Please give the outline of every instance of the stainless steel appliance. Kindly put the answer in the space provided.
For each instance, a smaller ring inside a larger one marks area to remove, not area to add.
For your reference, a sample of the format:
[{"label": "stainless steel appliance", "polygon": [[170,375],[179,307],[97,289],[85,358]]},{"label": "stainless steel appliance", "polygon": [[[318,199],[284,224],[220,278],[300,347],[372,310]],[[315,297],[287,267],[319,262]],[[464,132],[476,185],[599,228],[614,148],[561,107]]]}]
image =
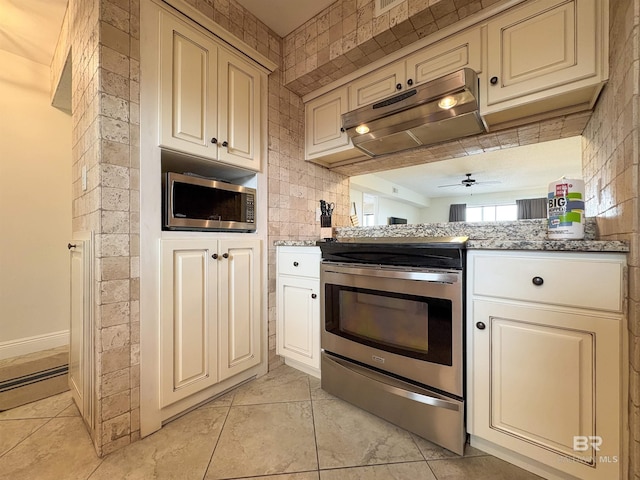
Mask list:
[{"label": "stainless steel appliance", "polygon": [[463,292],[466,237],[429,239],[421,238],[362,238],[320,244],[323,259],[321,267],[321,304],[322,388],[332,394],[377,415],[459,454],[463,453],[466,436],[464,424],[464,383]]},{"label": "stainless steel appliance", "polygon": [[256,190],[248,187],[211,179],[192,174],[183,174],[168,172],[163,175],[163,230],[233,231],[251,232],[256,230],[256,217],[255,210]]},{"label": "stainless steel appliance", "polygon": [[374,104],[343,114],[343,125],[354,145],[368,155],[374,157],[424,145],[429,145],[467,136],[485,132],[485,125],[479,113],[478,90],[478,77],[472,69],[465,68],[425,83]]}]

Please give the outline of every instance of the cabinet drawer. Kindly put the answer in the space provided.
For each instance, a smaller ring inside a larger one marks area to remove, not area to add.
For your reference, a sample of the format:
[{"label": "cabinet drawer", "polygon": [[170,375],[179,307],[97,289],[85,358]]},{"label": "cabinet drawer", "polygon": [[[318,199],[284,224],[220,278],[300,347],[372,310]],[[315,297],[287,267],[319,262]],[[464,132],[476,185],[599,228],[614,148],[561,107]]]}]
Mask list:
[{"label": "cabinet drawer", "polygon": [[584,257],[567,257],[559,258],[527,256],[478,255],[472,257],[473,281],[472,294],[584,308],[589,308],[619,312],[622,308],[622,288],[623,264],[618,261],[600,258],[591,260]]},{"label": "cabinet drawer", "polygon": [[320,253],[306,252],[294,252],[289,251],[285,252],[278,252],[278,273],[283,274],[319,278],[319,270],[321,258]]}]

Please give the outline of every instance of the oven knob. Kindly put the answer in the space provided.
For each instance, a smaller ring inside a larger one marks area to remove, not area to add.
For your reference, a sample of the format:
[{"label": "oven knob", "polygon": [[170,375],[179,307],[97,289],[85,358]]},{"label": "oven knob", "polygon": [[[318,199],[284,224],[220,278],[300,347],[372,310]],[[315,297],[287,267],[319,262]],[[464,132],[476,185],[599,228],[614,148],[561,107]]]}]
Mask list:
[{"label": "oven knob", "polygon": [[299,265],[300,264],[296,261],[294,261],[293,264],[294,267],[298,267]]},{"label": "oven knob", "polygon": [[477,322],[476,325],[477,328],[481,330],[484,330],[486,327],[485,323],[481,322]]},{"label": "oven knob", "polygon": [[543,285],[544,281],[542,277],[536,276],[534,278],[533,276],[532,282],[534,285],[539,286]]},{"label": "oven knob", "polygon": [[313,299],[317,298],[317,294],[313,293],[311,295],[312,300]]}]

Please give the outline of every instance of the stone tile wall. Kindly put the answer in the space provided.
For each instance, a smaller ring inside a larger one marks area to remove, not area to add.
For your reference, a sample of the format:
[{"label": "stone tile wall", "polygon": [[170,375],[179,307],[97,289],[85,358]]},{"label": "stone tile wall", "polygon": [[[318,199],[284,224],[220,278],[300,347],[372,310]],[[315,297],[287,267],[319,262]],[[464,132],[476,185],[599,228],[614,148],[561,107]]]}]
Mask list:
[{"label": "stone tile wall", "polygon": [[456,22],[493,4],[499,0],[405,0],[378,17],[374,17],[375,0],[338,0],[284,38],[284,85],[300,95],[305,95],[366,65]]},{"label": "stone tile wall", "polygon": [[635,0],[609,1],[610,41],[610,79],[604,90],[583,136],[583,172],[585,181],[587,216],[597,216],[600,239],[627,240],[631,246],[628,256],[628,305],[630,363],[628,367],[629,379],[629,398],[630,458],[629,479],[640,479],[640,224],[639,194],[640,122],[638,115],[640,62],[640,54],[638,50],[640,27],[640,0]]},{"label": "stone tile wall", "polygon": [[[139,135],[139,0],[71,0],[69,4],[69,39],[72,57],[72,85],[73,231],[90,230],[94,232],[94,358],[95,422],[91,434],[97,453],[104,455],[139,438]],[[64,52],[55,52],[53,69],[63,64]],[[81,168],[87,167],[87,190],[81,189]],[[62,40],[57,47],[63,50],[65,44]]]}]

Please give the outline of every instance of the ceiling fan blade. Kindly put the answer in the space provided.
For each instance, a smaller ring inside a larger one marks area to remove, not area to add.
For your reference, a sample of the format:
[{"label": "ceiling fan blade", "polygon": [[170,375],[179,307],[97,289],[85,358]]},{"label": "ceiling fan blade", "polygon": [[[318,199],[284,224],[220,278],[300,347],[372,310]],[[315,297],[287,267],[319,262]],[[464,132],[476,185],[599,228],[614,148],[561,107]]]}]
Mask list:
[{"label": "ceiling fan blade", "polygon": [[496,184],[500,184],[503,182],[499,181],[479,181],[481,182],[476,182],[475,185],[481,185],[479,184],[485,185]]},{"label": "ceiling fan blade", "polygon": [[457,183],[455,184],[439,185],[438,188],[454,187],[463,186],[463,184],[459,183]]}]

